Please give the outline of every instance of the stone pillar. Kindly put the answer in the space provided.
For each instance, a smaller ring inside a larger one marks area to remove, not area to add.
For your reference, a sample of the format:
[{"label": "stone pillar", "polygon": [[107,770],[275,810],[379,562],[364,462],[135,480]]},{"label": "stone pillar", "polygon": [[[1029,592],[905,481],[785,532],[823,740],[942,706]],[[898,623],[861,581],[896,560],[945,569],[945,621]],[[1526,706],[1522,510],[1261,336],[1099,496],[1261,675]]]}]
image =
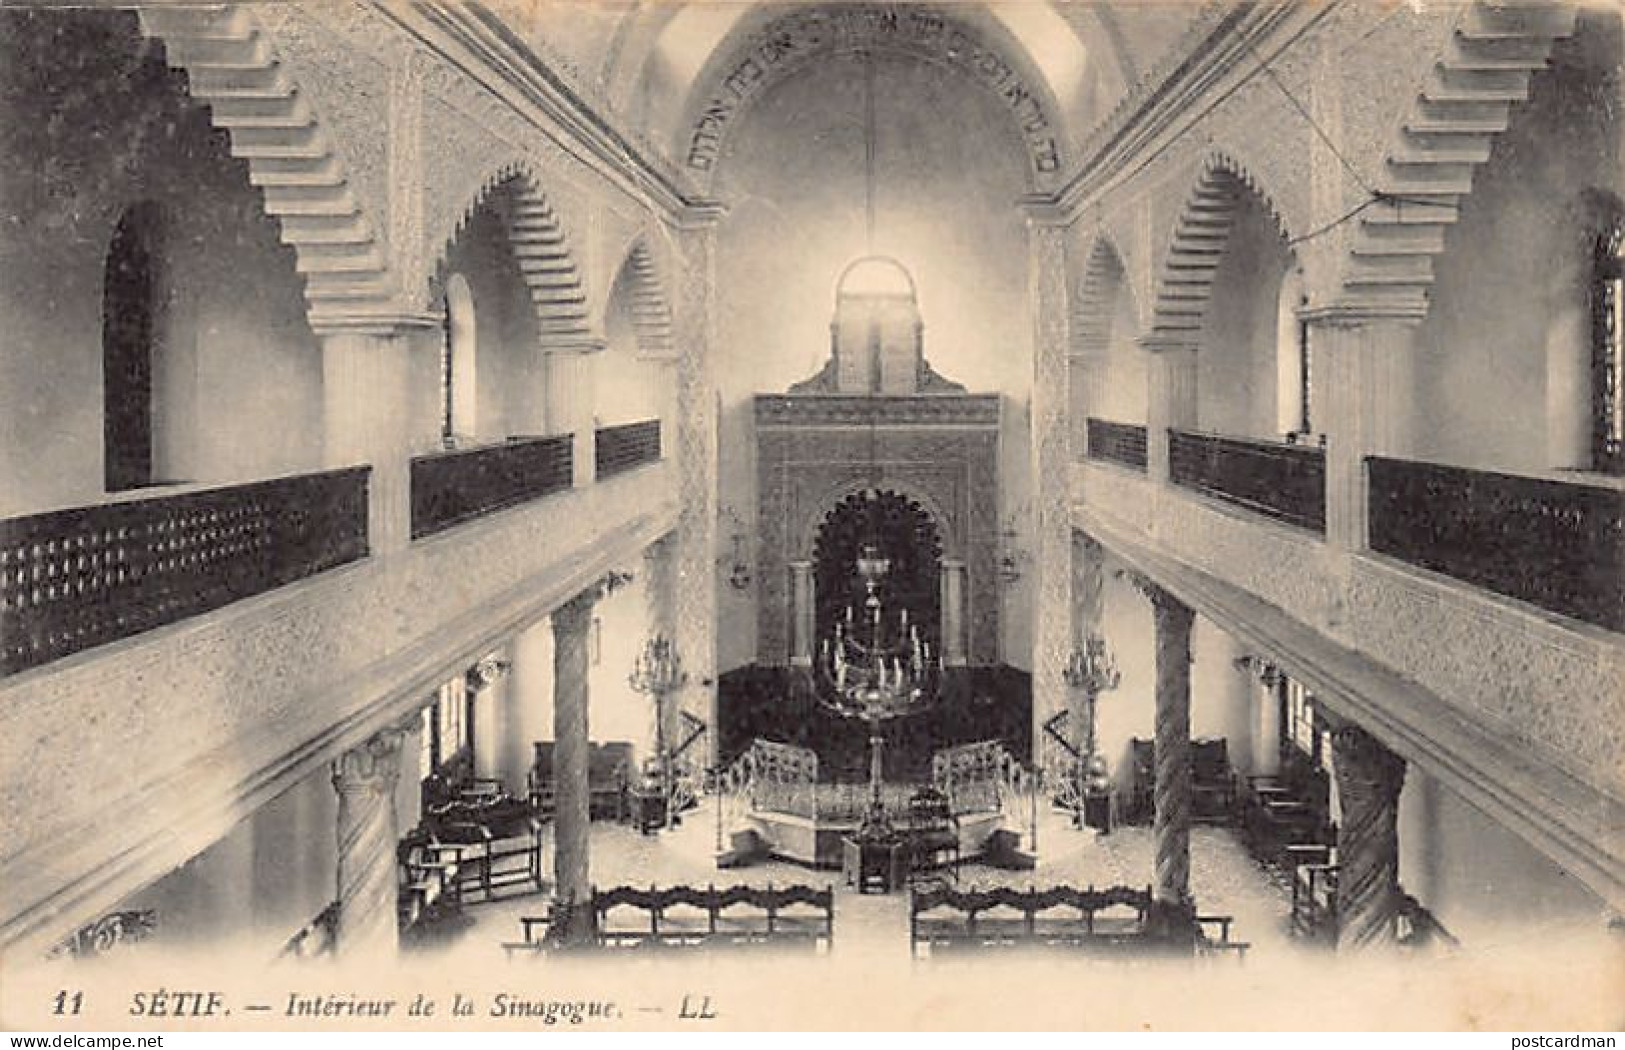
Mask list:
[{"label": "stone pillar", "polygon": [[595,477],[596,418],[596,369],[602,344],[590,343],[577,346],[552,348],[548,356],[548,430],[554,434],[572,433],[573,485],[578,488],[591,485]]},{"label": "stone pillar", "polygon": [[1157,336],[1149,336],[1140,340],[1141,347],[1152,355],[1148,359],[1147,470],[1149,479],[1164,482],[1170,481],[1168,443],[1168,429],[1190,429],[1197,426],[1198,359],[1196,347],[1186,341]]},{"label": "stone pillar", "polygon": [[568,601],[553,612],[551,618],[554,640],[554,768],[556,791],[554,870],[557,900],[565,918],[564,941],[575,944],[591,934],[589,842],[590,809],[588,783],[589,737],[589,629],[598,594],[596,587]]},{"label": "stone pillar", "polygon": [[789,563],[791,574],[792,644],[790,662],[792,666],[805,667],[811,666],[815,649],[814,582],[811,561],[797,560]]},{"label": "stone pillar", "polygon": [[[671,640],[675,640],[675,577],[677,542],[676,534],[668,534],[648,546],[644,552],[644,573],[647,631],[649,637],[659,636]],[[675,747],[680,740],[676,705],[671,697],[656,694],[649,699],[654,706],[653,719],[658,729],[651,741],[651,748],[662,736],[668,747]],[[679,648],[678,653],[687,668],[687,657]]]},{"label": "stone pillar", "polygon": [[944,559],[940,567],[941,652],[944,665],[948,667],[964,667],[967,663],[966,620],[964,606],[966,565],[963,561]]},{"label": "stone pillar", "polygon": [[394,801],[404,739],[419,720],[415,711],[411,719],[381,731],[332,763],[332,782],[338,796],[337,831],[337,871],[339,915],[336,944],[342,958],[392,959],[398,949],[397,866],[398,832]]},{"label": "stone pillar", "polygon": [[409,461],[414,449],[411,379],[412,334],[410,328],[382,323],[320,331],[323,379],[323,465],[330,470],[370,463],[368,539],[370,552],[376,556],[403,549],[410,541],[410,486]]},{"label": "stone pillar", "polygon": [[[1073,652],[1084,652],[1090,636],[1103,636],[1104,566],[1104,551],[1100,544],[1085,533],[1073,531],[1071,542],[1071,643]],[[1089,697],[1083,689],[1069,690],[1068,721],[1073,745],[1081,750],[1085,750],[1089,715]]]},{"label": "stone pillar", "polygon": [[1156,584],[1147,582],[1141,585],[1152,605],[1155,628],[1155,784],[1154,788],[1155,898],[1159,903],[1183,908],[1189,905],[1189,834],[1191,795],[1190,734],[1190,675],[1193,610]]},{"label": "stone pillar", "polygon": [[1405,762],[1364,730],[1353,724],[1341,724],[1332,734],[1333,764],[1341,810],[1338,838],[1337,949],[1359,951],[1392,946],[1396,941],[1399,905],[1397,809],[1406,769]]},{"label": "stone pillar", "polygon": [[722,211],[717,205],[691,207],[679,232],[681,263],[678,294],[674,302],[674,322],[678,344],[677,383],[678,442],[676,461],[680,499],[677,559],[675,641],[689,671],[687,685],[677,694],[680,707],[705,721],[708,731],[706,762],[714,767],[718,759],[718,735],[716,711],[717,621],[718,616],[716,562],[719,394],[714,374],[716,222]]},{"label": "stone pillar", "polygon": [[1070,554],[1070,465],[1067,392],[1068,310],[1065,227],[1049,215],[1028,213],[1028,290],[1034,328],[1034,365],[1031,414],[1034,541],[1032,580],[1032,746],[1036,763],[1043,735],[1042,726],[1052,715],[1067,708],[1069,691],[1063,678],[1071,641]]},{"label": "stone pillar", "polygon": [[1414,370],[1412,339],[1417,320],[1409,317],[1370,317],[1333,309],[1308,312],[1318,374],[1313,397],[1324,409],[1318,418],[1327,435],[1326,471],[1327,539],[1335,548],[1347,551],[1365,550],[1368,540],[1367,516],[1368,488],[1364,457],[1375,455],[1402,458],[1413,456]]}]

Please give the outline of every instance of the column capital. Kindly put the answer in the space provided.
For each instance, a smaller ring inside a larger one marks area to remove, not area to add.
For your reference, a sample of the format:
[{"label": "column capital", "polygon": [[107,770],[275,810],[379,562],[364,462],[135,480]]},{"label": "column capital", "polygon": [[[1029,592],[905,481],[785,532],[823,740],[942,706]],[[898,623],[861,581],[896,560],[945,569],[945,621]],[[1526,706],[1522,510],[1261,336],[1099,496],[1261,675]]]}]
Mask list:
[{"label": "column capital", "polygon": [[1426,316],[1425,303],[1419,310],[1415,304],[1398,301],[1375,300],[1368,302],[1342,301],[1301,308],[1295,312],[1299,319],[1312,325],[1326,327],[1355,328],[1381,324],[1397,324],[1409,328],[1417,327]]},{"label": "column capital", "polygon": [[1137,337],[1134,342],[1144,351],[1155,354],[1186,352],[1195,353],[1200,349],[1196,333],[1184,334],[1153,332]]},{"label": "column capital", "polygon": [[684,232],[707,231],[714,230],[729,211],[723,203],[714,199],[702,198],[687,201],[677,217],[677,228]]},{"label": "column capital", "polygon": [[1353,723],[1334,718],[1335,725],[1331,734],[1334,762],[1341,788],[1347,780],[1376,793],[1397,797],[1402,788],[1407,766],[1406,761],[1361,727]]},{"label": "column capital", "polygon": [[1130,570],[1127,575],[1130,582],[1151,604],[1160,626],[1165,618],[1169,618],[1171,624],[1182,618],[1188,622],[1194,617],[1194,610],[1171,592],[1144,574]]},{"label": "column capital", "polygon": [[555,637],[564,637],[584,633],[589,625],[597,603],[601,595],[599,589],[596,585],[579,593],[556,608],[550,616]]},{"label": "column capital", "polygon": [[401,306],[396,308],[332,310],[313,311],[309,320],[312,331],[320,338],[339,335],[365,335],[389,337],[408,331],[438,328],[444,323],[444,313]]},{"label": "column capital", "polygon": [[332,762],[331,775],[333,786],[340,794],[359,792],[379,792],[392,790],[399,771],[403,740],[417,726],[419,716],[415,713],[410,717],[379,731],[362,743],[346,751]]}]

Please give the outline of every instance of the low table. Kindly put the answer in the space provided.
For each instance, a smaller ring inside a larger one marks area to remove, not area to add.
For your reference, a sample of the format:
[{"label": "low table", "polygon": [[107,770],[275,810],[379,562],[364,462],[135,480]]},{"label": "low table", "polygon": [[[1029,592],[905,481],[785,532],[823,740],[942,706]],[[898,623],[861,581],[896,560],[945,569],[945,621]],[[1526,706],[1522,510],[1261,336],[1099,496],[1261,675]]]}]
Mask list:
[{"label": "low table", "polygon": [[843,836],[842,870],[845,883],[861,893],[887,893],[904,885],[907,877],[908,853],[905,840],[901,838],[867,839]]}]

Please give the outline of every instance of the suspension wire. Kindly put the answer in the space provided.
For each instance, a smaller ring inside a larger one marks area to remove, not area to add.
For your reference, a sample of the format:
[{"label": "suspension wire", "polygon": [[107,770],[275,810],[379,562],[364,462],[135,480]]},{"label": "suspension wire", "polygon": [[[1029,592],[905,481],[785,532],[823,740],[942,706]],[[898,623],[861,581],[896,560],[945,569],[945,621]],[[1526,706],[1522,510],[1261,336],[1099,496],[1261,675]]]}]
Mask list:
[{"label": "suspension wire", "polygon": [[1319,139],[1325,144],[1342,166],[1367,195],[1365,200],[1336,219],[1316,229],[1288,241],[1290,247],[1319,237],[1347,223],[1375,204],[1390,203],[1398,207],[1405,205],[1432,206],[1438,202],[1389,193],[1372,187],[1306,107],[1285,84],[1269,63],[1257,50],[1251,41],[1244,41],[1244,45],[1256,62],[1259,70],[1266,75],[1285,99],[1300,115]]},{"label": "suspension wire", "polygon": [[864,89],[865,171],[865,226],[867,254],[875,254],[876,205],[875,183],[876,137],[875,70],[872,50],[864,52]]}]

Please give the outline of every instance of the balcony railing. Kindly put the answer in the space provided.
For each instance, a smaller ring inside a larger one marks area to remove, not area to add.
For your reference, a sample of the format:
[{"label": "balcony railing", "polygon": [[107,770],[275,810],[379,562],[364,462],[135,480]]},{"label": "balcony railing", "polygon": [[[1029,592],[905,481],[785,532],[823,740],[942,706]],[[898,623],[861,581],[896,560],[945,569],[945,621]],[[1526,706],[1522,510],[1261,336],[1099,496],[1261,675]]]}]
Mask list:
[{"label": "balcony railing", "polygon": [[423,538],[486,515],[571,488],[573,479],[573,436],[568,434],[538,438],[511,438],[504,444],[417,457],[411,460],[411,538]]},{"label": "balcony railing", "polygon": [[596,432],[595,477],[607,478],[645,464],[656,462],[661,458],[660,424],[658,419],[634,423],[597,428]]},{"label": "balcony railing", "polygon": [[1265,442],[1170,430],[1169,465],[1172,482],[1281,522],[1325,534],[1325,478],[1324,451],[1318,448]]},{"label": "balcony railing", "polygon": [[0,673],[9,674],[222,607],[365,556],[368,552],[367,532],[369,467],[361,467],[193,492],[70,509],[0,522]]},{"label": "balcony railing", "polygon": [[1143,425],[1126,424],[1091,417],[1087,421],[1087,454],[1089,458],[1121,465],[1142,472],[1147,470],[1147,442],[1146,429]]},{"label": "balcony railing", "polygon": [[1368,523],[1371,549],[1499,594],[1615,631],[1625,631],[1625,493],[1613,488],[1494,473],[1426,463],[1372,457],[1367,460],[1369,483]]}]

